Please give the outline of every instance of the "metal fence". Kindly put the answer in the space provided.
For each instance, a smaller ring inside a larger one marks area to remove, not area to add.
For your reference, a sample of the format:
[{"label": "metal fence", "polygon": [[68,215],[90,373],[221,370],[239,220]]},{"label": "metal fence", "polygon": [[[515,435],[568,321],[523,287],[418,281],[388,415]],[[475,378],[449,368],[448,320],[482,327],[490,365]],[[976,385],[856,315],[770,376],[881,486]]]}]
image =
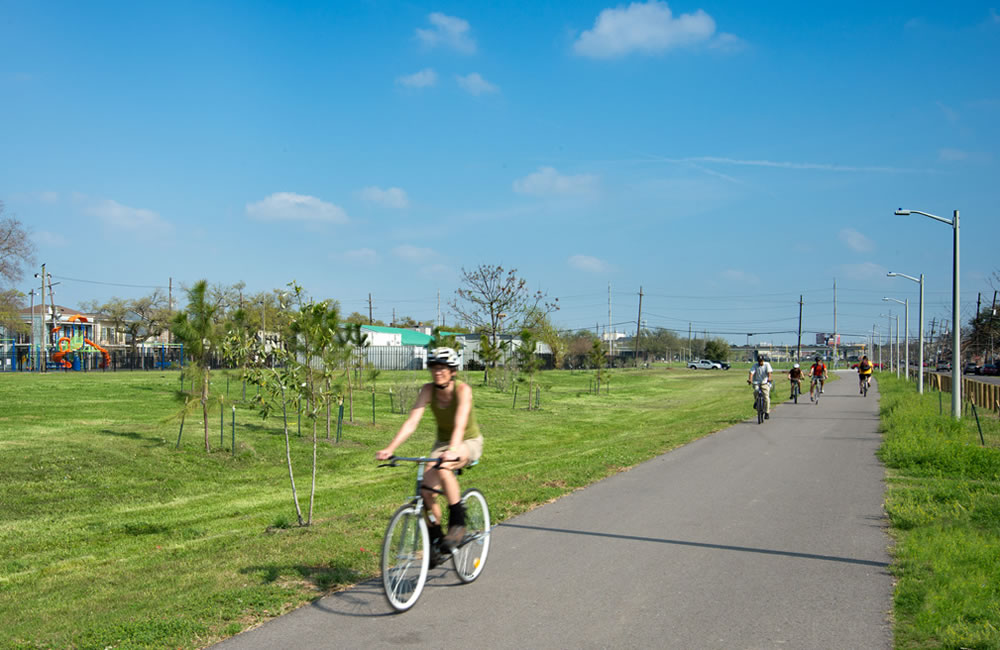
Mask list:
[{"label": "metal fence", "polygon": [[[56,349],[43,350],[40,346],[32,346],[28,344],[15,344],[0,347],[0,372],[35,372],[44,369],[48,371],[101,371],[178,369],[184,361],[183,350],[180,346],[143,346],[133,349],[126,346],[110,346],[106,348],[108,356],[106,364],[103,353],[90,347],[75,351],[65,358],[70,366],[52,360],[52,354]],[[224,367],[218,359],[213,362],[213,368]]]}]

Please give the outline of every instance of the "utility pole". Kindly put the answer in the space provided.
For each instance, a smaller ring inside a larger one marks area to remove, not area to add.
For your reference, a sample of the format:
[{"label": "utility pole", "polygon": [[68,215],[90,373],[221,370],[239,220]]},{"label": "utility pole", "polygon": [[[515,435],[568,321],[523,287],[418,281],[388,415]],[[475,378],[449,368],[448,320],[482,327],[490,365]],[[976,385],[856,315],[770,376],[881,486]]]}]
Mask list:
[{"label": "utility pole", "polygon": [[372,325],[373,323],[373,314],[372,297],[370,291],[368,295],[369,315],[369,324]]},{"label": "utility pole", "polygon": [[803,301],[801,293],[800,295],[799,308],[798,331],[798,338],[796,358],[797,360],[801,360],[801,348],[802,326],[802,317]]},{"label": "utility pole", "polygon": [[641,326],[641,310],[643,293],[640,285],[637,322],[637,330],[635,344],[635,363],[638,368],[638,359],[640,346]]},{"label": "utility pole", "polygon": [[692,361],[692,324],[693,323],[689,322],[689,326],[688,349],[688,361]]},{"label": "utility pole", "polygon": [[46,372],[46,364],[45,355],[46,351],[45,338],[46,327],[45,316],[45,282],[46,266],[44,262],[41,267],[41,300],[40,304],[41,310],[41,360],[39,366],[39,372]]},{"label": "utility pole", "polygon": [[395,308],[393,308],[392,313],[392,319],[391,326],[395,327],[396,323]]},{"label": "utility pole", "polygon": [[[172,277],[169,277],[168,282],[168,311],[172,321],[173,312],[172,289]],[[170,327],[167,328],[168,338],[168,345],[172,343],[172,332]],[[95,327],[96,330],[96,324]]]},{"label": "utility pole", "polygon": [[612,299],[611,284],[609,281],[608,286],[608,330],[607,330],[609,346],[609,357],[613,357],[614,352],[613,347],[612,321],[612,305],[611,301]]},{"label": "utility pole", "polygon": [[932,318],[930,338],[931,344],[934,348],[935,370],[938,362],[938,347],[935,338],[935,333],[936,317]]},{"label": "utility pole", "polygon": [[438,288],[437,295],[437,327],[443,327],[443,323],[441,321],[440,295],[440,290]]},{"label": "utility pole", "polygon": [[30,311],[31,315],[30,335],[29,344],[29,353],[28,357],[30,366],[34,352],[35,344],[34,314],[34,297],[37,293],[33,288],[29,292],[31,299],[31,307]]},{"label": "utility pole", "polygon": [[837,368],[838,354],[838,346],[839,338],[838,333],[837,310],[837,290],[836,279],[834,279],[833,290],[833,294],[834,302],[833,306],[834,326],[834,347],[833,360],[834,368]]}]

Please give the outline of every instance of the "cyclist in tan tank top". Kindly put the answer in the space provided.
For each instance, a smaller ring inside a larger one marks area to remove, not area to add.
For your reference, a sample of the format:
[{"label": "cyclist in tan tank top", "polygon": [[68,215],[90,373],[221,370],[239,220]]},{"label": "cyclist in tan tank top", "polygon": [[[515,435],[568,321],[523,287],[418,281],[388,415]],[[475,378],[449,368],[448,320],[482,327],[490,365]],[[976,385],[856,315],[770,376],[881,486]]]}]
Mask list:
[{"label": "cyclist in tan tank top", "polygon": [[478,460],[482,453],[483,439],[477,424],[472,406],[472,389],[466,384],[455,380],[459,363],[457,354],[453,349],[438,347],[428,353],[427,364],[433,380],[422,387],[408,417],[388,446],[375,454],[378,460],[388,460],[417,428],[426,407],[430,406],[437,424],[435,442],[430,455],[436,458],[445,457],[440,469],[428,467],[425,473],[423,485],[443,492],[449,505],[449,526],[447,535],[443,537],[440,523],[442,512],[436,498],[437,492],[423,490],[423,498],[433,517],[429,531],[433,546],[439,541],[453,549],[465,535],[465,516],[458,479],[454,471]]}]

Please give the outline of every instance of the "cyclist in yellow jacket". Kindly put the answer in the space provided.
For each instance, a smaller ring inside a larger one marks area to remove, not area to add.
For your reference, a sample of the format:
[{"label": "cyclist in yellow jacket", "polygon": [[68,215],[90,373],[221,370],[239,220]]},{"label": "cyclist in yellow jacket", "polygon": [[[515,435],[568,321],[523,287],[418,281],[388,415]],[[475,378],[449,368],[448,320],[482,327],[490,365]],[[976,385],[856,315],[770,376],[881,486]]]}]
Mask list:
[{"label": "cyclist in yellow jacket", "polygon": [[873,371],[873,367],[867,356],[863,356],[858,366],[859,382],[859,393],[863,393],[865,388],[870,386],[870,381]]}]

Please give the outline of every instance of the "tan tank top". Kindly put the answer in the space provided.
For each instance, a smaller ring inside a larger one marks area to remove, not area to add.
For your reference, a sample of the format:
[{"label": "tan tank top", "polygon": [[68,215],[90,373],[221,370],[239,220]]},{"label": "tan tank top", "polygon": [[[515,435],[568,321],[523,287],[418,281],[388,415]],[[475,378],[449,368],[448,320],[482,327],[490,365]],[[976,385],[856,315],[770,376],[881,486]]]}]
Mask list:
[{"label": "tan tank top", "polygon": [[[458,398],[458,388],[461,382],[455,381],[455,393],[447,407],[442,407],[438,405],[435,395],[431,393],[430,406],[437,422],[437,432],[436,439],[438,443],[449,443],[454,429]],[[463,439],[478,438],[481,434],[475,418],[475,411],[473,407],[470,411]]]}]

